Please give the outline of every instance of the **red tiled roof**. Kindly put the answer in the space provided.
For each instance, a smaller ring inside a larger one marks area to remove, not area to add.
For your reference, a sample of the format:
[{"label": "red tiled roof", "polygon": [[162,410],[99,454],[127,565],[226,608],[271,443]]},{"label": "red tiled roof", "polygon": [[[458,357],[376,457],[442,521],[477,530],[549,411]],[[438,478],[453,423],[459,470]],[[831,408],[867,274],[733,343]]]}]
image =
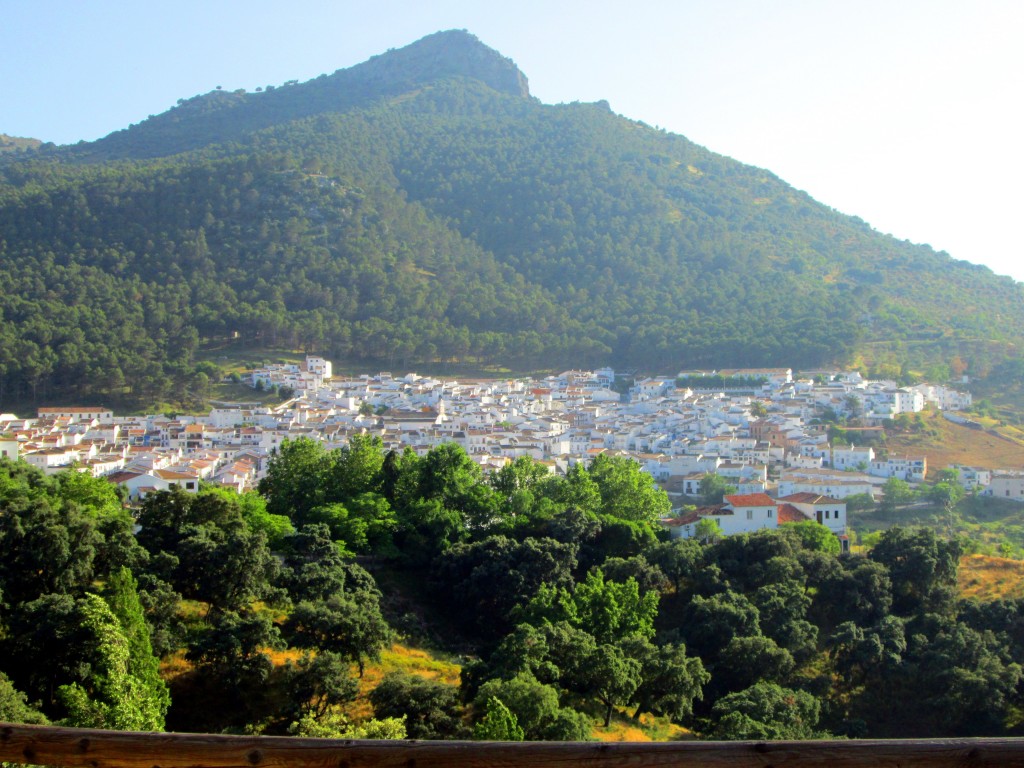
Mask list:
[{"label": "red tiled roof", "polygon": [[681,526],[697,522],[701,518],[696,509],[676,518],[662,520],[663,524],[669,527],[681,527]]},{"label": "red tiled roof", "polygon": [[729,495],[724,497],[726,502],[733,507],[753,507],[776,506],[776,501],[766,494],[762,493],[755,493],[753,494],[743,494]]},{"label": "red tiled roof", "polygon": [[116,472],[106,476],[107,480],[115,484],[119,484],[140,476],[144,473],[125,470],[123,471]]},{"label": "red tiled roof", "polygon": [[800,510],[788,503],[778,505],[778,524],[805,522],[811,519]]}]

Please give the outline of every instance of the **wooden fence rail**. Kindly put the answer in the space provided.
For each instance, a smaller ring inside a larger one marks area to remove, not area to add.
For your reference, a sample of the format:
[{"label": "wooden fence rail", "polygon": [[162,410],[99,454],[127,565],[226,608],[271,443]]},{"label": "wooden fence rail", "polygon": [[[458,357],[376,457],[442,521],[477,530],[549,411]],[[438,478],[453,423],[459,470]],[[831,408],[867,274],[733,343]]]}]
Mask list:
[{"label": "wooden fence rail", "polygon": [[136,733],[21,725],[0,723],[0,761],[78,768],[574,768],[761,768],[824,767],[828,768],[994,766],[1024,768],[1024,739],[849,740],[845,741],[762,742],[578,743],[532,742],[528,743],[397,741],[369,741],[160,733]]}]

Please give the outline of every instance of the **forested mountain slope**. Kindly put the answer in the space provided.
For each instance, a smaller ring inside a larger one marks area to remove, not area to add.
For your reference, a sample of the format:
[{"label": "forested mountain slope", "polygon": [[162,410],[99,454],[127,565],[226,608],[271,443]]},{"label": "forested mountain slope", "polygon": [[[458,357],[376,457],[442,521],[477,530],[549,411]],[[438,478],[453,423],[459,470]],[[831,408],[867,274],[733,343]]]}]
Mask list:
[{"label": "forested mountain slope", "polygon": [[236,334],[250,346],[297,345],[338,359],[379,361],[399,367],[441,359],[473,359],[532,367],[610,364],[671,372],[687,366],[851,363],[860,360],[922,366],[961,357],[975,376],[1019,352],[1024,321],[1024,288],[1011,279],[877,233],[861,220],[841,215],[771,175],[612,112],[606,104],[544,105],[529,96],[525,78],[512,63],[464,32],[446,32],[314,81],[252,93],[214,91],[102,140],[0,160],[0,282],[9,287],[0,298],[0,397],[87,397],[118,393],[147,402],[181,393],[197,375],[192,356],[202,339]]}]

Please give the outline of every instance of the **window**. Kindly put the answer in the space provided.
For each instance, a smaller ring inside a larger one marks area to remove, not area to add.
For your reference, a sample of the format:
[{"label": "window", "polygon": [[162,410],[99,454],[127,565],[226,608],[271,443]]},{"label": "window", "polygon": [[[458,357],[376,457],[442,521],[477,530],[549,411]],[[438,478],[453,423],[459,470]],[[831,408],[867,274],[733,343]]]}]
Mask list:
[{"label": "window", "polygon": [[753,516],[753,510],[748,509],[746,512],[746,516],[748,520],[752,520]]},{"label": "window", "polygon": [[772,518],[774,515],[774,510],[770,509],[768,509],[767,512],[767,516],[768,518]]}]

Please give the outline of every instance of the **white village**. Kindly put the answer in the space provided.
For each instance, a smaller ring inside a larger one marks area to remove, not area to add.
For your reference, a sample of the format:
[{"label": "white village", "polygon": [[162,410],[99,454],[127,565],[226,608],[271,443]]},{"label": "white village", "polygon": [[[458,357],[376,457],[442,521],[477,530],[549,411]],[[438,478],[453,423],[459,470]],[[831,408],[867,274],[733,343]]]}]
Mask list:
[{"label": "white village", "polygon": [[[846,500],[854,496],[881,498],[883,483],[894,477],[915,486],[926,479],[927,456],[878,456],[870,446],[830,444],[822,414],[855,417],[868,427],[928,408],[940,409],[949,420],[970,424],[959,412],[972,404],[970,394],[930,383],[901,388],[893,381],[866,381],[859,373],[809,370],[796,379],[791,369],[742,369],[638,379],[623,393],[613,369],[572,370],[538,379],[446,380],[409,373],[335,377],[330,360],[310,356],[301,364],[278,364],[251,371],[244,380],[255,389],[288,388],[295,396],[277,405],[220,404],[204,416],[121,416],[100,407],[39,407],[36,419],[0,413],[0,458],[23,460],[49,474],[73,468],[118,484],[130,501],[173,487],[196,493],[203,483],[232,488],[240,493],[254,488],[266,470],[268,458],[286,439],[311,438],[330,448],[344,447],[353,434],[380,436],[386,450],[411,450],[421,455],[443,442],[457,443],[487,473],[525,455],[559,474],[600,454],[632,457],[670,495],[676,512],[661,522],[676,537],[694,537],[701,519],[713,519],[724,535],[776,527],[781,523],[814,520],[828,527],[847,547]],[[959,467],[957,479],[970,492],[1024,501],[1024,473],[993,467]],[[730,490],[719,504],[682,508],[701,496],[701,484],[710,476],[720,477]]]}]

